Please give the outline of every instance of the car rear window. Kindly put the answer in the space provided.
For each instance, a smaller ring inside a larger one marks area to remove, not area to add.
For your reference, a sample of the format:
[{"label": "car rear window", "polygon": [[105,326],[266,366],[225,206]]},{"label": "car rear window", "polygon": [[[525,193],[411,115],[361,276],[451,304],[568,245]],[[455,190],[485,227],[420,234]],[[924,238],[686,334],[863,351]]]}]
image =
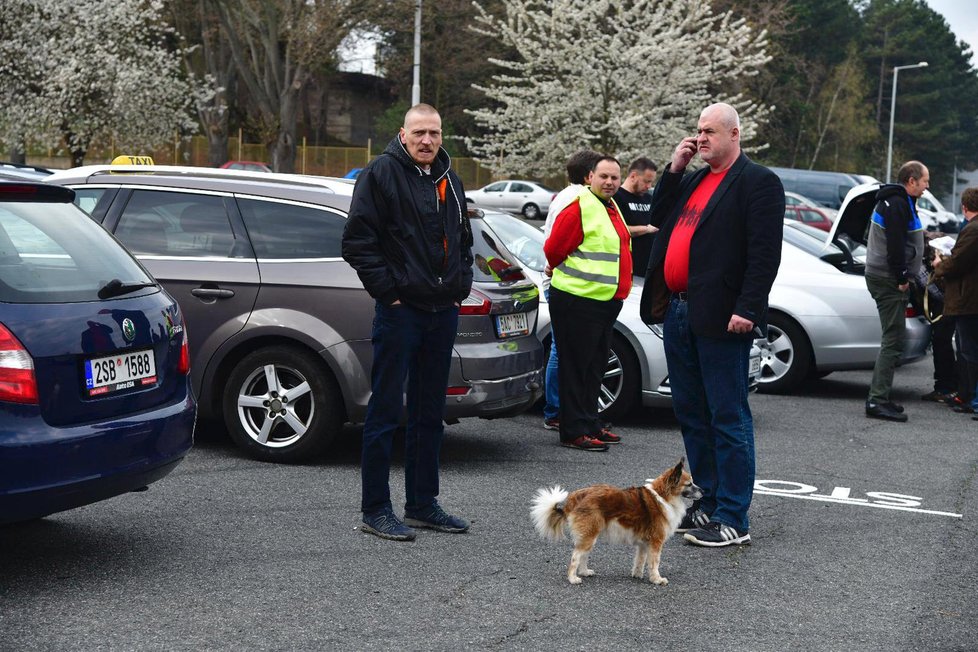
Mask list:
[{"label": "car rear window", "polygon": [[84,213],[72,204],[0,202],[0,302],[17,303],[54,303],[88,301],[98,301],[98,291],[110,280],[117,279],[127,284],[151,283],[152,279],[125,249]]},{"label": "car rear window", "polygon": [[257,257],[261,259],[316,259],[341,257],[342,236],[347,217],[334,210],[289,203],[243,198],[238,198],[237,202]]},{"label": "car rear window", "polygon": [[540,230],[516,218],[506,214],[486,212],[483,219],[492,229],[504,245],[519,261],[522,265],[538,272],[544,272],[547,262],[543,249],[545,238]]},{"label": "car rear window", "polygon": [[497,240],[497,236],[489,229],[481,219],[470,219],[473,235],[473,242],[472,251],[474,259],[473,272],[473,280],[481,282],[510,282],[522,280],[526,278],[521,268],[510,256],[503,245]]}]

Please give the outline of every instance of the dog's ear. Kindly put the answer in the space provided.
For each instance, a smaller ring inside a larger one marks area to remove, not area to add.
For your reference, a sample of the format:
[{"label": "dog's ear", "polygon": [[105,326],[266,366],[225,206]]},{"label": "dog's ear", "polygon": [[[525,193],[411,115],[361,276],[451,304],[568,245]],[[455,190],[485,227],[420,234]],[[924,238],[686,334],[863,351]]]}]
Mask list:
[{"label": "dog's ear", "polygon": [[682,457],[677,464],[672,470],[669,477],[669,482],[674,485],[680,484],[682,480],[682,476],[684,468],[684,457]]}]

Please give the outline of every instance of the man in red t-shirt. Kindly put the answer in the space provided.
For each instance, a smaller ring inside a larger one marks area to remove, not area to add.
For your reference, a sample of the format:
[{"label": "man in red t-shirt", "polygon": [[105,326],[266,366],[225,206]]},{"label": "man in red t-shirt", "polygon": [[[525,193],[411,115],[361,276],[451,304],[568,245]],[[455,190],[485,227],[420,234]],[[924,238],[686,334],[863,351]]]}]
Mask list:
[{"label": "man in red t-shirt", "polygon": [[[714,547],[750,543],[747,512],[752,498],[755,460],[752,418],[748,402],[748,360],[753,338],[766,331],[768,296],[779,267],[785,202],[782,184],[773,172],[749,160],[741,151],[739,115],[731,105],[719,103],[705,108],[699,119],[697,136],[681,140],[653,195],[652,222],[661,229],[654,243],[642,296],[641,313],[646,323],[663,323],[664,344],[675,413],[680,424],[692,476],[705,495],[688,509],[679,529],[692,544]],[[697,152],[708,166],[684,176],[683,171]]]}]

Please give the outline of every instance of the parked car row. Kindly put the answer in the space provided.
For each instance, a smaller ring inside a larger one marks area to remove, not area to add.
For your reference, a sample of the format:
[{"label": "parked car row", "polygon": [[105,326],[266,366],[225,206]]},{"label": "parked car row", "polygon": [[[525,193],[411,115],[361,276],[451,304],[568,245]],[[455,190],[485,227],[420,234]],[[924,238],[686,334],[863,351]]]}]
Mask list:
[{"label": "parked car row", "polygon": [[[74,188],[80,204],[140,260],[182,305],[191,337],[192,382],[201,417],[222,417],[233,440],[256,459],[279,462],[303,462],[325,451],[340,433],[343,423],[363,421],[370,392],[371,336],[374,304],[351,267],[341,258],[341,241],[353,187],[348,181],[305,176],[161,166],[89,166],[56,173],[48,182]],[[446,403],[446,420],[467,417],[505,417],[527,409],[541,395],[542,348],[534,336],[538,306],[537,288],[504,256],[478,218],[472,219],[476,258],[498,257],[515,270],[503,278],[476,268],[472,292],[462,305]]]},{"label": "parked car row", "polygon": [[[97,165],[46,174],[44,182],[0,182],[0,506],[0,523],[29,519],[145,487],[170,472],[189,450],[196,416],[223,419],[233,441],[254,458],[274,462],[304,462],[327,450],[345,423],[363,421],[370,390],[372,301],[339,252],[352,192],[352,180],[234,170],[144,165]],[[446,420],[507,417],[525,411],[543,395],[542,369],[550,339],[549,310],[540,292],[545,264],[542,232],[513,216],[487,209],[470,211],[475,262],[473,291],[462,305],[446,400]],[[752,351],[752,382],[764,391],[789,392],[805,378],[834,370],[871,367],[879,344],[879,322],[861,276],[862,242],[876,186],[849,195],[829,235],[786,219],[783,263],[771,297],[771,332]],[[618,418],[636,405],[669,406],[671,396],[660,331],[638,317],[640,282],[626,301],[617,323],[599,405],[605,419]],[[922,356],[930,335],[924,320],[908,316],[907,361]]]}]

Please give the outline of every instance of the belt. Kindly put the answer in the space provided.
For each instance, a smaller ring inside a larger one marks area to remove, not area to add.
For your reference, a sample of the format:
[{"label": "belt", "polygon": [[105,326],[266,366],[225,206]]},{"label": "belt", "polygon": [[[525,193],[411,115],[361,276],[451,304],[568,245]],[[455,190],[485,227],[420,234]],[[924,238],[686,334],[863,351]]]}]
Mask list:
[{"label": "belt", "polygon": [[682,291],[680,292],[673,292],[672,297],[682,302],[688,302],[688,291]]}]

